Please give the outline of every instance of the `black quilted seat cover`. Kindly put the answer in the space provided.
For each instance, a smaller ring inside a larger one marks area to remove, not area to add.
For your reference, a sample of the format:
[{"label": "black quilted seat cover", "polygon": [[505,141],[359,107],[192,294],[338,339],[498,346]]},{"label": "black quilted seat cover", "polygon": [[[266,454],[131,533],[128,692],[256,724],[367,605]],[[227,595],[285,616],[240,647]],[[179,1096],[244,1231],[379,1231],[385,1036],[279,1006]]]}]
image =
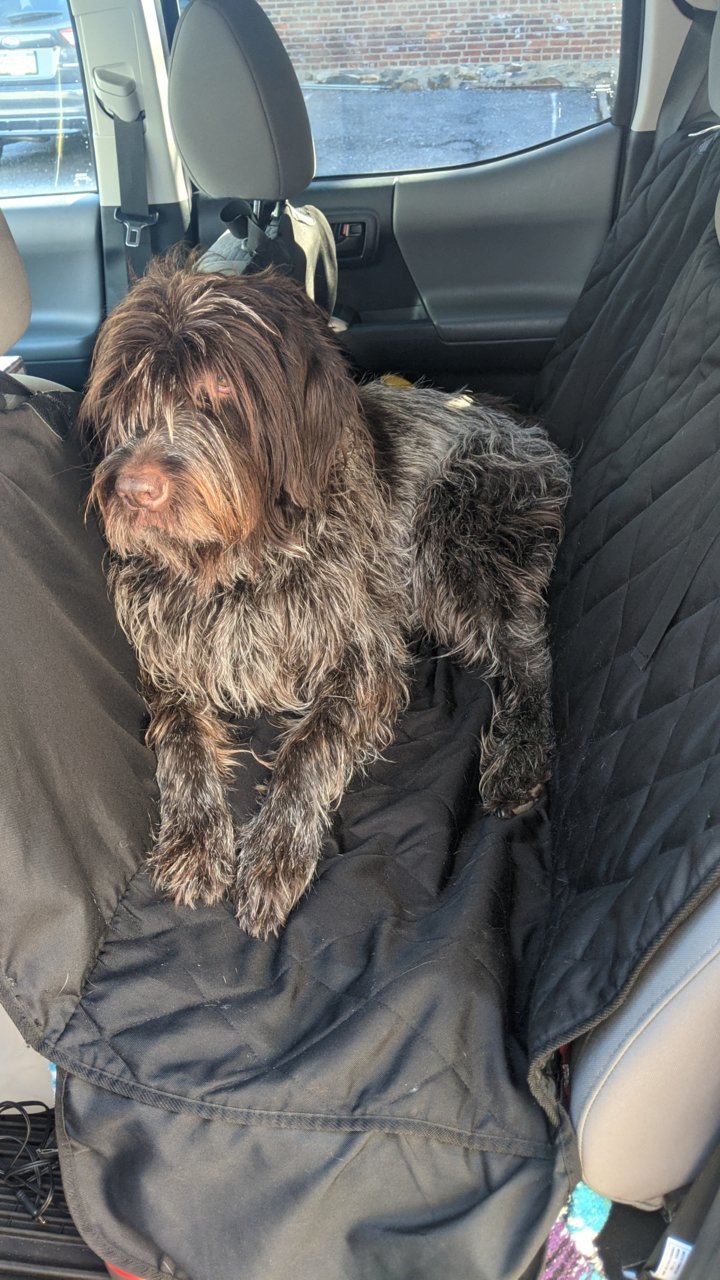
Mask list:
[{"label": "black quilted seat cover", "polygon": [[[95,528],[82,524],[83,470],[73,446],[41,421],[32,405],[1,415],[0,642],[8,716],[0,744],[2,778],[0,993],[28,1040],[61,1066],[60,1133],[65,1188],[71,1210],[92,1249],[124,1270],[155,1280],[261,1280],[287,1274],[299,1280],[435,1280],[443,1273],[469,1280],[518,1280],[538,1252],[568,1190],[567,1156],[528,1087],[523,1027],[516,1017],[513,973],[544,911],[541,869],[549,826],[542,810],[509,823],[481,816],[477,794],[478,739],[491,707],[487,685],[425,649],[418,652],[414,697],[391,752],[346,796],[317,881],[278,940],[258,943],[239,931],[229,906],[179,911],[153,894],[142,866],[155,813],[154,756],[141,745],[145,711],[136,691],[133,659],[115,623],[101,570],[103,548]],[[259,772],[247,756],[234,795],[240,814],[255,806]],[[269,728],[248,725],[259,758],[269,749]]]},{"label": "black quilted seat cover", "polygon": [[[560,752],[552,797],[555,854],[552,916],[533,1006],[531,1048],[539,1060],[617,1003],[641,965],[676,923],[720,879],[720,540],[720,389],[720,253],[714,219],[720,183],[720,134],[673,136],[659,152],[609,239],[544,376],[540,410],[555,436],[574,458],[574,493],[553,587],[551,616],[554,636],[556,721]],[[654,655],[645,666],[634,652],[671,582],[681,598]],[[698,568],[697,546],[707,553]]]}]

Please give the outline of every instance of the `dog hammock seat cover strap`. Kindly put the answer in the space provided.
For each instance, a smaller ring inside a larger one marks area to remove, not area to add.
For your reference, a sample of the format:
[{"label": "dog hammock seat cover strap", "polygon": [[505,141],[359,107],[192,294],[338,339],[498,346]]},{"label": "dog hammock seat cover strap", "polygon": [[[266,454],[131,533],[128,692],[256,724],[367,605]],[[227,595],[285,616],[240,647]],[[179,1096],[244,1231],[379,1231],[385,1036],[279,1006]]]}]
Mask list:
[{"label": "dog hammock seat cover strap", "polygon": [[[331,833],[319,876],[277,940],[257,942],[239,930],[230,905],[180,911],[152,891],[144,864],[157,811],[153,754],[142,745],[145,710],[136,688],[135,661],[115,621],[102,571],[103,545],[93,522],[81,516],[87,476],[54,406],[63,398],[34,397],[3,413],[0,649],[8,713],[0,750],[2,776],[0,986],[3,1001],[28,1041],[58,1065],[57,1117],[65,1190],[73,1215],[89,1245],[116,1268],[148,1279],[235,1280],[259,1280],[284,1272],[308,1280],[396,1275],[435,1280],[439,1273],[517,1280],[538,1255],[574,1177],[572,1144],[565,1128],[561,1138],[528,1089],[520,990],[512,976],[542,917],[548,825],[543,810],[507,822],[481,815],[477,793],[478,738],[491,710],[489,688],[428,649],[418,648],[414,695],[391,751],[348,791]],[[253,808],[264,768],[245,755],[234,795],[240,819]],[[267,758],[273,730],[263,722],[243,727],[259,759]]]}]

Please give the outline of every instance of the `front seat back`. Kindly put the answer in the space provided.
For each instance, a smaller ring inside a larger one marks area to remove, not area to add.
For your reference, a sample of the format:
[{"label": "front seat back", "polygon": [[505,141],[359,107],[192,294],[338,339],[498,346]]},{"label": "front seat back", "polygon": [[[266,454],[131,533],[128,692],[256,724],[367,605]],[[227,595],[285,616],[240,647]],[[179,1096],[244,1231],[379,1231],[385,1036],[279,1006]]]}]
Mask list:
[{"label": "front seat back", "polygon": [[301,88],[286,51],[270,21],[255,0],[192,0],[177,26],[169,67],[169,106],[173,132],[188,174],[198,188],[212,197],[233,200],[223,212],[228,228],[201,262],[200,269],[239,272],[274,265],[292,275],[329,314],[334,306],[337,278],[335,247],[331,228],[320,211],[309,206],[296,210],[290,202],[301,194],[315,175],[315,156],[312,135]]},{"label": "front seat back", "polygon": [[[0,278],[2,285],[0,308],[0,356],[10,351],[22,337],[30,321],[31,309],[31,300],[26,272],[4,215],[0,209]],[[66,390],[58,384],[45,379],[15,373],[13,380],[21,383],[30,391]]]},{"label": "front seat back", "polygon": [[[10,1100],[31,1097],[52,1104],[53,1093],[47,1061],[28,1046],[4,1009],[0,1005],[0,1098]],[[4,216],[0,209],[0,279],[4,282],[0,299],[0,356],[10,350],[22,336],[29,322],[31,309],[30,295],[26,273]],[[34,388],[39,383],[44,390],[56,386],[39,379],[26,379],[15,375],[10,382],[0,373],[0,402],[6,408],[13,402],[15,385],[21,382]]]},{"label": "front seat back", "polygon": [[0,277],[3,281],[2,302],[0,309],[0,354],[8,352],[23,334],[29,322],[31,309],[30,295],[27,277],[18,252],[4,216],[0,210]]}]

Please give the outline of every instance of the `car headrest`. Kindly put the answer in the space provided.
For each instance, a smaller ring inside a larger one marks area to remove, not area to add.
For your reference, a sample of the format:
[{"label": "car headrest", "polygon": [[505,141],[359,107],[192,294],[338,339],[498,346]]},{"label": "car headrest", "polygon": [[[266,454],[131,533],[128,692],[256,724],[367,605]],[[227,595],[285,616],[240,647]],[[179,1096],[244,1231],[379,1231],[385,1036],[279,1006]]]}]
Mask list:
[{"label": "car headrest", "polygon": [[0,210],[0,279],[2,283],[2,292],[0,296],[0,354],[6,353],[23,334],[29,322],[31,307],[30,294],[26,274],[18,252],[3,213]]},{"label": "car headrest", "polygon": [[236,197],[273,200],[292,199],[302,192],[314,176],[315,158],[311,131],[302,92],[289,57],[270,21],[255,0],[192,0],[177,26],[169,67],[169,109],[174,136],[190,177],[200,189],[214,197]]}]

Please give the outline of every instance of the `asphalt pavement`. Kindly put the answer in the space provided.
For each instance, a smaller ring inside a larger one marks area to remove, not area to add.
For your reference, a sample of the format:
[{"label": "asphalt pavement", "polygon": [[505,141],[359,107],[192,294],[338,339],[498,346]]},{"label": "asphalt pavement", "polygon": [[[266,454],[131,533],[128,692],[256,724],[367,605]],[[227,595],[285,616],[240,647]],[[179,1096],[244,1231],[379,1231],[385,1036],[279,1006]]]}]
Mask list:
[{"label": "asphalt pavement", "polygon": [[[591,124],[598,119],[598,106],[589,91],[577,89],[487,89],[470,86],[453,89],[390,89],[375,87],[307,84],[304,89],[316,144],[318,176],[392,172],[465,164],[520,150]],[[28,141],[6,144],[0,159],[0,197],[93,190],[96,184],[89,145],[83,139],[67,138],[58,155],[54,142]]]},{"label": "asphalt pavement", "polygon": [[454,89],[415,90],[357,89],[307,85],[304,90],[316,144],[318,175],[403,171],[465,164],[517,151],[598,121],[597,105],[589,91],[568,89],[481,89],[471,86]]}]

